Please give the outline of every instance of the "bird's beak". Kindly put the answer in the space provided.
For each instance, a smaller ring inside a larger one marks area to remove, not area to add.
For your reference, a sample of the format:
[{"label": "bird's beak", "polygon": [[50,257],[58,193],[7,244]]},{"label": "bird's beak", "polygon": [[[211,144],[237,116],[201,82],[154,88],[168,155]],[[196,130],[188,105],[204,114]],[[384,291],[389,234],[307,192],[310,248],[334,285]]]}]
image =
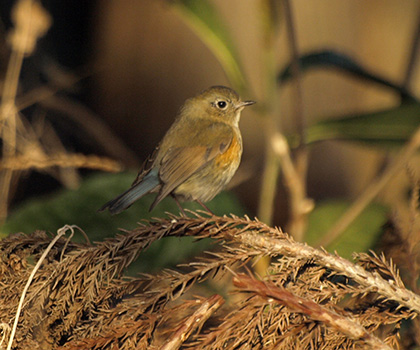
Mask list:
[{"label": "bird's beak", "polygon": [[242,109],[247,106],[252,105],[256,103],[256,101],[249,100],[247,101],[243,101],[239,102],[237,106],[235,107],[238,109]]},{"label": "bird's beak", "polygon": [[256,101],[248,100],[249,101],[244,101],[240,103],[240,106],[247,106],[252,105],[256,103]]}]

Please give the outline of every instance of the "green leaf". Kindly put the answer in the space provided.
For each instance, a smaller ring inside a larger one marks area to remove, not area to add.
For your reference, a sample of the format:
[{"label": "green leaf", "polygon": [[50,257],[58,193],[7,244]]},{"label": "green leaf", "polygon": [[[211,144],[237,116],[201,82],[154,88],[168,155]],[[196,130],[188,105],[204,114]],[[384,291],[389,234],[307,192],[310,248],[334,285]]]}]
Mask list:
[{"label": "green leaf", "polygon": [[[135,173],[121,173],[119,174],[101,174],[90,177],[83,182],[78,190],[62,190],[53,195],[29,200],[13,211],[4,225],[0,228],[0,234],[4,236],[10,233],[22,232],[30,233],[36,230],[43,230],[55,233],[60,228],[66,224],[76,225],[84,230],[92,242],[113,236],[122,228],[128,230],[136,228],[138,222],[156,217],[167,217],[166,212],[179,214],[179,209],[172,198],[166,198],[150,213],[149,208],[156,194],[147,195],[135,203],[128,209],[120,214],[112,216],[107,212],[96,212],[103,204],[128,188],[135,177]],[[138,264],[133,269],[137,271],[150,271],[151,269],[169,265],[173,266],[183,261],[193,254],[209,246],[211,240],[203,240],[193,244],[194,239],[189,237],[176,238],[172,237],[154,243],[141,257]],[[223,192],[206,205],[217,215],[230,214],[243,215],[244,212],[238,201],[231,193]],[[194,210],[203,208],[195,203],[185,203],[182,208]],[[83,235],[78,235],[75,241],[84,241]]]},{"label": "green leaf", "polygon": [[309,127],[306,134],[306,143],[310,143],[334,139],[362,142],[370,146],[389,147],[400,147],[410,138],[413,133],[420,125],[420,103],[410,103],[401,105],[397,107],[377,112],[351,115],[338,119],[331,119],[319,122]]},{"label": "green leaf", "polygon": [[246,93],[246,82],[237,52],[229,33],[216,10],[209,0],[176,0],[171,3],[173,3],[175,8],[183,19],[209,48],[220,62],[224,70],[235,89],[240,93]]},{"label": "green leaf", "polygon": [[[373,203],[365,209],[363,213],[348,227],[338,239],[333,242],[330,246],[326,247],[330,252],[337,251],[340,256],[349,259],[354,252],[365,252],[372,248],[382,233],[382,226],[386,223],[387,217],[387,210],[384,206]],[[325,233],[326,233],[348,208],[350,203],[342,201],[327,201],[316,205],[315,210],[309,215],[307,235],[305,239],[308,244],[313,245],[317,244]]]},{"label": "green leaf", "polygon": [[[388,87],[399,93],[405,102],[412,102],[417,100],[414,96],[409,93],[406,89],[392,82],[388,79],[368,70],[351,57],[345,54],[330,50],[324,50],[309,53],[301,56],[299,59],[300,66],[303,72],[315,68],[323,67],[326,68],[335,68],[358,79]],[[278,81],[281,85],[292,78],[291,67],[291,63],[288,63],[278,76]]]}]

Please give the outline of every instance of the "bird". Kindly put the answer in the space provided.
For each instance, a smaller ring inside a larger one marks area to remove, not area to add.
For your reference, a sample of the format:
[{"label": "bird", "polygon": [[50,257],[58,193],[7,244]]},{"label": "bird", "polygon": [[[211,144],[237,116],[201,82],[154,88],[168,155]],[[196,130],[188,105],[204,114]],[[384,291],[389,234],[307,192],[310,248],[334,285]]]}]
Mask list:
[{"label": "bird", "polygon": [[98,211],[108,210],[112,214],[117,214],[128,208],[136,201],[148,193],[158,193],[148,211],[153,210],[165,197],[170,196],[174,198],[181,212],[185,214],[179,201],[196,201],[208,211],[212,213],[204,203],[212,199],[230,182],[240,163],[242,152],[242,138],[239,127],[239,122],[242,109],[257,102],[249,100],[243,102],[233,89],[223,86],[212,86],[194,97],[187,99],[179,111],[172,125],[154,151],[146,160],[136,178],[129,189],[103,205]]}]

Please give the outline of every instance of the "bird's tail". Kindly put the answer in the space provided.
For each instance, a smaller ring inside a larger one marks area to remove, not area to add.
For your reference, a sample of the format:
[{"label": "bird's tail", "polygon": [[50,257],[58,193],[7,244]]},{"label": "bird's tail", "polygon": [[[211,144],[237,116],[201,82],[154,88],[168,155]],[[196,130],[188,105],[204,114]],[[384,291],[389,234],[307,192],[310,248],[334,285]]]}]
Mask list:
[{"label": "bird's tail", "polygon": [[136,184],[123,193],[103,205],[98,211],[100,212],[108,209],[111,214],[117,214],[121,212],[131,206],[134,202],[153,190],[160,185],[159,178],[155,172],[151,171],[142,180],[142,181]]}]

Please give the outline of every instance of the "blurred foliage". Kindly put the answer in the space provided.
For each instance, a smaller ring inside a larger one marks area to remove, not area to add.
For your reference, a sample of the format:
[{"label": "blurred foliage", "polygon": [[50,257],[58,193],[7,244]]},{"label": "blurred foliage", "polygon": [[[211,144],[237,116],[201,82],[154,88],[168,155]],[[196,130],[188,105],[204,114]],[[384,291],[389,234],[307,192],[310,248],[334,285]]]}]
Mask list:
[{"label": "blurred foliage", "polygon": [[420,103],[413,102],[381,111],[369,113],[360,113],[339,118],[333,118],[321,121],[307,128],[306,142],[309,144],[315,142],[334,139],[339,140],[362,142],[368,146],[382,147],[386,149],[400,147],[404,145],[416,129],[420,124]]},{"label": "blurred foliage", "polygon": [[[299,62],[302,72],[306,72],[309,70],[319,68],[325,68],[338,69],[342,74],[347,74],[355,78],[360,79],[365,82],[375,83],[392,89],[400,94],[403,100],[407,101],[417,101],[417,99],[408,91],[403,87],[378,74],[378,73],[370,71],[350,56],[336,51],[327,49],[327,50],[312,52],[299,56]],[[288,63],[281,71],[278,76],[279,83],[282,84],[292,79],[292,74],[291,63]]]},{"label": "blurred foliage", "polygon": [[[389,210],[385,206],[375,203],[371,203],[363,212],[343,233],[339,238],[326,248],[331,252],[335,251],[341,256],[350,260],[355,252],[366,252],[372,248],[383,231],[383,226],[387,220],[387,214]],[[310,245],[316,245],[322,237],[328,231],[352,203],[345,201],[331,200],[319,203],[309,215],[307,236],[305,241]]]},{"label": "blurred foliage", "polygon": [[[362,142],[366,145],[386,148],[395,147],[400,147],[408,140],[420,123],[420,105],[417,99],[403,87],[376,73],[370,71],[348,55],[331,50],[323,50],[302,55],[299,59],[300,67],[304,73],[315,68],[336,69],[340,72],[351,76],[366,82],[374,83],[393,90],[401,96],[401,105],[384,110],[366,113],[362,113],[324,119],[308,127],[306,131],[306,144],[333,139],[351,141]],[[281,71],[278,76],[278,84],[284,84],[292,78],[291,63],[288,63]],[[300,141],[296,135],[291,135],[289,139],[292,145],[297,145]]]},{"label": "blurred foliage", "polygon": [[226,28],[224,23],[214,7],[211,1],[203,0],[198,1],[194,0],[174,0],[173,3],[178,12],[186,23],[190,26],[195,33],[209,48],[219,61],[223,68],[228,78],[236,90],[241,94],[246,92],[247,86],[246,81],[241,64],[239,55],[229,32]]}]

